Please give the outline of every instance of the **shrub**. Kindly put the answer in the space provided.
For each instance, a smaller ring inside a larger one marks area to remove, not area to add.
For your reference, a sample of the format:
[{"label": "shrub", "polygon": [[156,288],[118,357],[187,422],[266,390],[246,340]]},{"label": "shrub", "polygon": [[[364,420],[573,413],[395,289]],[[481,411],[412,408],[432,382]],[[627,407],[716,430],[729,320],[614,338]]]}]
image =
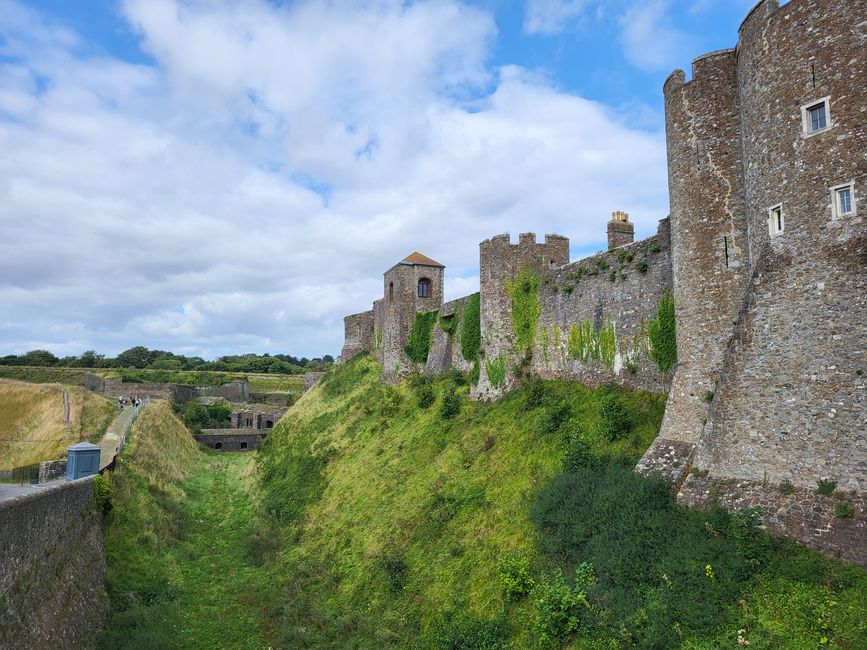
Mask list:
[{"label": "shrub", "polygon": [[635,268],[638,272],[642,274],[646,274],[648,267],[647,262],[643,260],[641,260],[635,264]]},{"label": "shrub", "polygon": [[549,575],[544,574],[532,592],[535,609],[534,629],[541,646],[553,646],[573,635],[579,628],[582,617],[589,611],[589,604],[585,593],[593,581],[592,565],[582,562],[577,568],[573,584],[568,584],[559,568]]},{"label": "shrub", "polygon": [[854,515],[854,510],[852,506],[845,502],[840,501],[835,504],[835,516],[839,518],[850,518]]},{"label": "shrub", "polygon": [[445,388],[442,401],[440,407],[440,416],[444,419],[450,419],[454,417],[459,413],[461,406],[461,399],[454,385],[450,385]]},{"label": "shrub", "polygon": [[469,374],[468,379],[469,383],[474,386],[478,384],[480,377],[480,363],[477,358],[474,362]]},{"label": "shrub", "polygon": [[561,426],[571,417],[571,409],[568,404],[561,401],[553,401],[547,406],[540,409],[541,416],[537,431],[538,435],[545,436],[555,433],[560,430]]},{"label": "shrub", "polygon": [[817,492],[822,495],[829,496],[833,494],[837,486],[837,482],[833,480],[827,479],[819,479],[817,487]]},{"label": "shrub", "polygon": [[525,394],[525,403],[528,409],[535,409],[541,407],[545,401],[547,392],[545,382],[536,376],[531,376],[524,382]]},{"label": "shrub", "polygon": [[461,352],[464,359],[469,362],[474,362],[478,360],[481,341],[480,314],[480,294],[475,292],[469,299],[463,312],[461,320],[461,331],[460,338]]},{"label": "shrub", "polygon": [[433,328],[437,321],[438,315],[438,311],[431,311],[429,312],[417,312],[413,324],[410,336],[404,349],[407,356],[415,363],[426,363],[432,342]]},{"label": "shrub", "polygon": [[436,396],[433,385],[433,380],[429,375],[417,374],[411,377],[410,384],[415,393],[418,406],[423,409],[430,407],[436,400]]},{"label": "shrub", "polygon": [[788,479],[784,479],[779,485],[779,491],[784,495],[791,495],[794,491],[794,487],[792,482]]},{"label": "shrub", "polygon": [[111,485],[109,479],[105,476],[101,474],[95,474],[93,481],[93,499],[96,507],[107,513],[110,508]]},{"label": "shrub", "polygon": [[770,544],[770,539],[761,528],[761,511],[757,508],[746,508],[732,513],[730,532],[735,543],[736,551],[743,563],[744,568],[743,575],[747,576],[752,574],[766,564],[770,556],[771,549]]},{"label": "shrub", "polygon": [[706,403],[710,403],[712,402],[714,398],[715,392],[711,390],[706,390],[703,394],[703,399]]},{"label": "shrub", "polygon": [[519,600],[528,595],[536,584],[530,575],[530,564],[528,558],[518,553],[502,557],[498,566],[499,577],[507,600]]},{"label": "shrub", "polygon": [[631,417],[617,398],[613,396],[606,396],[603,401],[599,413],[601,421],[599,433],[604,438],[610,441],[614,441],[622,438],[630,432],[632,425]]},{"label": "shrub", "polygon": [[583,469],[593,467],[597,461],[590,445],[578,435],[573,435],[567,441],[563,462],[563,469],[567,472],[574,472]]},{"label": "shrub", "polygon": [[408,570],[408,567],[402,554],[393,550],[384,552],[378,558],[378,563],[385,574],[387,583],[392,592],[397,592],[402,590],[406,583]]}]

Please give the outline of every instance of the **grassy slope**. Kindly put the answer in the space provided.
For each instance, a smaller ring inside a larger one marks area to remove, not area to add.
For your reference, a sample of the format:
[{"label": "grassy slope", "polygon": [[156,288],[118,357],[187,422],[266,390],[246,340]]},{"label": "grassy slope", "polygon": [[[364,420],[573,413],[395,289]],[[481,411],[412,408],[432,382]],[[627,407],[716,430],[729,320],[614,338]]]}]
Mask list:
[{"label": "grassy slope", "polygon": [[[528,409],[517,392],[494,405],[463,401],[460,415],[446,422],[439,414],[439,403],[419,410],[412,388],[406,384],[386,389],[379,384],[379,367],[366,358],[348,363],[300,400],[272,433],[260,455],[269,506],[297,535],[287,568],[294,581],[288,599],[295,604],[284,617],[283,638],[285,645],[400,644],[431,627],[438,611],[460,609],[491,616],[502,612],[503,602],[497,568],[499,557],[520,550],[539,564],[537,533],[529,518],[530,505],[538,491],[561,470],[562,444],[558,436],[538,433],[545,411]],[[664,403],[660,396],[632,392],[623,397],[639,423],[631,439],[612,444],[595,437],[596,448],[637,458],[657,433]],[[572,383],[553,383],[553,392],[573,404],[572,426],[591,435],[597,429],[600,400],[605,393]],[[518,606],[507,613],[516,630],[525,629],[530,612]],[[519,633],[515,641],[523,643],[527,638]],[[448,383],[438,382],[437,391]]]},{"label": "grassy slope", "polygon": [[269,628],[264,608],[279,577],[273,574],[275,566],[262,563],[272,537],[258,524],[258,504],[251,472],[253,455],[206,453],[200,449],[166,403],[154,402],[143,411],[133,428],[131,439],[112,478],[112,508],[107,522],[106,537],[112,615],[107,631],[99,641],[102,648],[267,648],[263,633]]},{"label": "grassy slope", "polygon": [[[67,446],[83,440],[97,441],[102,436],[116,413],[112,401],[78,387],[26,383],[0,380],[0,469],[8,469],[63,457]],[[70,423],[63,423],[63,390],[68,392],[70,403]]]},{"label": "grassy slope", "polygon": [[[792,543],[772,542],[761,532],[740,525],[723,512],[706,514],[677,508],[665,486],[634,475],[630,466],[657,433],[664,404],[659,396],[637,393],[618,395],[635,424],[631,434],[613,444],[600,436],[599,408],[607,392],[562,382],[544,383],[544,406],[533,405],[525,388],[492,405],[463,401],[459,416],[445,421],[438,412],[449,381],[435,381],[436,404],[424,410],[417,406],[417,392],[407,383],[389,389],[378,384],[379,367],[362,357],[337,368],[286,415],[258,454],[266,508],[284,526],[282,565],[288,585],[277,638],[279,647],[474,647],[469,637],[499,640],[510,647],[531,647],[538,642],[538,614],[531,598],[505,601],[497,566],[501,558],[514,552],[523,553],[537,582],[556,565],[570,575],[579,560],[593,561],[599,581],[591,593],[592,610],[581,609],[581,633],[563,638],[574,647],[737,647],[737,631],[742,628],[755,648],[813,648],[825,641],[845,648],[866,647],[867,580],[863,571],[825,559]],[[564,442],[577,432],[590,444],[595,466],[564,472]],[[568,403],[572,414],[560,427],[549,424],[555,403]],[[622,463],[604,461],[613,454],[625,457]],[[706,564],[713,565],[715,577],[706,576]]]}]

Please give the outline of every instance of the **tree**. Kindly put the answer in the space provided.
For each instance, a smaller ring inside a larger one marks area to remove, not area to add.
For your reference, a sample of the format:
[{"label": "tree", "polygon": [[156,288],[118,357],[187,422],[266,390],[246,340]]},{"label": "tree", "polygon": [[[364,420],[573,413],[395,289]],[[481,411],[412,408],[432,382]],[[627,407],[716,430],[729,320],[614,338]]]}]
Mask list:
[{"label": "tree", "polygon": [[40,349],[30,351],[18,358],[20,365],[31,366],[54,366],[60,361],[54,354],[49,351]]},{"label": "tree", "polygon": [[147,367],[155,358],[161,354],[160,351],[151,351],[147,348],[143,346],[136,346],[117,355],[115,360],[117,365],[121,367],[132,367],[141,369]]}]

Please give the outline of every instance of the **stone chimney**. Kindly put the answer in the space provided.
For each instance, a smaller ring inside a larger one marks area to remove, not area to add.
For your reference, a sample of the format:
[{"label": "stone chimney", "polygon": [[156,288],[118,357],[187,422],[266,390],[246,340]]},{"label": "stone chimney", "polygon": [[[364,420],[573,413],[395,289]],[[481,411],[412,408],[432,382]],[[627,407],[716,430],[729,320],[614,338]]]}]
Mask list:
[{"label": "stone chimney", "polygon": [[634,224],[628,221],[628,213],[621,211],[613,211],[612,218],[607,227],[608,241],[608,251],[633,243],[634,239]]}]

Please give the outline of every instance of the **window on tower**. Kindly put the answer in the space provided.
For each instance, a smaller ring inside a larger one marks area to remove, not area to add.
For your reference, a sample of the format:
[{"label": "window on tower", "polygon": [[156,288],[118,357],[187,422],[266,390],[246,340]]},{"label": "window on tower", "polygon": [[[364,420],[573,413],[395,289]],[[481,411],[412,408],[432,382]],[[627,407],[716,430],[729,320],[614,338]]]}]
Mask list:
[{"label": "window on tower", "polygon": [[426,298],[430,297],[430,292],[431,282],[428,278],[423,278],[418,281],[418,298]]}]

